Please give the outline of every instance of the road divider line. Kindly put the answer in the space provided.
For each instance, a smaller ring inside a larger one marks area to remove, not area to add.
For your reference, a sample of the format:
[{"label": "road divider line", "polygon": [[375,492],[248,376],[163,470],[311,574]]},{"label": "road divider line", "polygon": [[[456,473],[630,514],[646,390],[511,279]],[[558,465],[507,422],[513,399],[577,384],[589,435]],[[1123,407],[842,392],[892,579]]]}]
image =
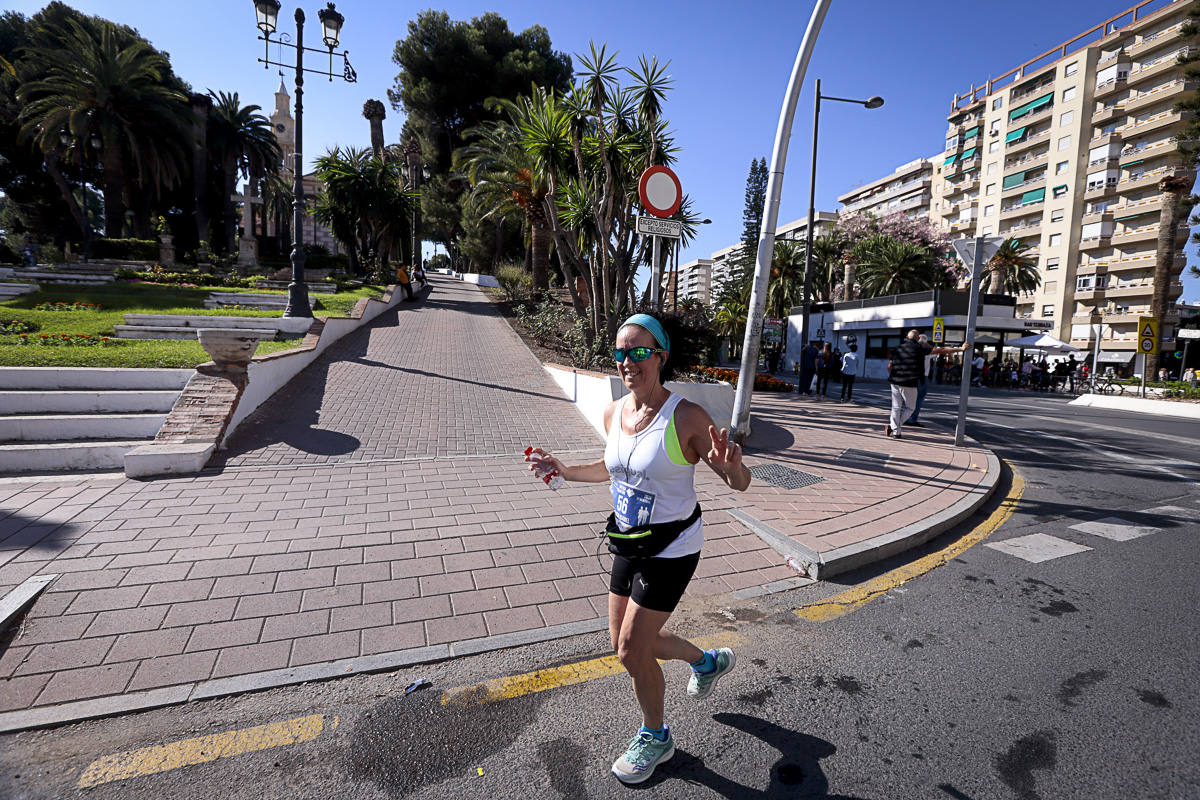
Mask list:
[{"label": "road divider line", "polygon": [[796,616],[814,622],[826,622],[845,616],[874,599],[934,569],[984,540],[1009,519],[1023,494],[1025,483],[1023,477],[1010,465],[1012,472],[1012,483],[1008,493],[997,508],[978,526],[945,547],[852,588],[836,594],[824,600],[812,603],[793,610]]},{"label": "road divider line", "polygon": [[[596,679],[624,673],[624,668],[615,654],[578,662],[490,680],[476,684],[448,689],[442,693],[441,702],[442,706],[475,706],[545,691],[555,688],[583,683]],[[735,632],[722,632],[689,639],[694,644],[702,649],[737,646],[745,639]]]},{"label": "road divider line", "polygon": [[[317,714],[238,730],[234,730],[118,753],[93,761],[80,777],[78,787],[85,788],[214,761],[218,759],[314,740],[325,730],[325,717]],[[335,728],[338,720],[334,718],[330,727]]]}]

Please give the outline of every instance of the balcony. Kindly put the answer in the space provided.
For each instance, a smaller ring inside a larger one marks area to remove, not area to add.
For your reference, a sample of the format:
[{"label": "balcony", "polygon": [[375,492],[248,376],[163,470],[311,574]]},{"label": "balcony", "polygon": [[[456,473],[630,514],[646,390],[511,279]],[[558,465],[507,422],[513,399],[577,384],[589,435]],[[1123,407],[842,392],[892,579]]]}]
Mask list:
[{"label": "balcony", "polygon": [[1122,76],[1110,79],[1096,86],[1094,92],[1094,98],[1098,101],[1115,94],[1127,87],[1127,77]]},{"label": "balcony", "polygon": [[[1155,222],[1135,229],[1129,229],[1114,233],[1112,241],[1113,245],[1126,245],[1141,242],[1157,241],[1159,229],[1159,224]],[[1178,227],[1176,237],[1186,239],[1190,229],[1186,224]]]},{"label": "balcony", "polygon": [[1125,114],[1125,107],[1122,103],[1117,103],[1112,105],[1106,106],[1094,112],[1091,120],[1093,124],[1101,125],[1112,121]]},{"label": "balcony", "polygon": [[1158,101],[1176,99],[1178,95],[1194,90],[1200,86],[1200,82],[1176,79],[1129,97],[1124,104],[1126,113],[1132,113],[1144,108]]},{"label": "balcony", "polygon": [[[1161,210],[1162,194],[1152,197],[1132,202],[1128,202],[1117,205],[1111,205],[1106,211],[1116,216],[1123,216],[1127,215],[1131,212],[1136,212],[1140,211],[1151,212]],[[1085,221],[1096,221],[1095,219],[1085,219]]]},{"label": "balcony", "polygon": [[1127,52],[1131,57],[1151,51],[1155,48],[1178,41],[1181,35],[1180,30],[1185,23],[1182,21],[1167,28],[1145,36],[1135,43],[1127,48]]},{"label": "balcony", "polygon": [[1022,116],[1015,120],[1010,120],[1007,125],[1007,132],[1030,124],[1041,119],[1052,112],[1054,108],[1054,104],[1052,100],[1050,103]]},{"label": "balcony", "polygon": [[1079,251],[1088,251],[1111,246],[1111,234],[1107,234],[1099,236],[1095,236],[1080,240]]},{"label": "balcony", "polygon": [[1084,199],[1088,201],[1098,199],[1116,192],[1118,180],[1115,178],[1110,178],[1102,183],[1086,184],[1084,192]]},{"label": "balcony", "polygon": [[1037,153],[1030,154],[1018,159],[1006,161],[1004,164],[1004,171],[1008,172],[1019,167],[1024,166],[1028,169],[1046,160],[1049,153],[1049,147],[1047,149]]},{"label": "balcony", "polygon": [[1187,121],[1188,115],[1184,112],[1172,110],[1166,110],[1140,121],[1131,120],[1119,131],[1123,137],[1141,136],[1153,131],[1167,129]]},{"label": "balcony", "polygon": [[1108,297],[1115,298],[1126,298],[1143,296],[1152,293],[1153,287],[1153,281],[1144,281],[1146,282],[1129,283],[1109,288],[1106,293]]},{"label": "balcony", "polygon": [[1030,99],[1039,94],[1046,94],[1048,89],[1054,85],[1053,76],[1048,80],[1039,82],[1035,85],[1017,91],[1012,94],[1008,102],[1009,106],[1019,106],[1023,100]]},{"label": "balcony", "polygon": [[1003,197],[1026,191],[1029,191],[1030,187],[1035,187],[1039,185],[1044,184],[1047,178],[1047,173],[1044,172],[1033,178],[1028,179],[1022,183],[1002,189],[1001,196]]},{"label": "balcony", "polygon": [[1050,128],[1047,129],[1007,144],[1005,152],[1008,156],[1018,152],[1023,152],[1033,145],[1046,139],[1050,136]]},{"label": "balcony", "polygon": [[1090,161],[1087,168],[1088,173],[1099,170],[1116,169],[1119,165],[1119,159],[1115,156],[1100,158]]},{"label": "balcony", "polygon": [[1173,152],[1178,144],[1171,138],[1167,138],[1141,147],[1129,146],[1123,149],[1119,157],[1120,166],[1126,166],[1131,162],[1142,161]]},{"label": "balcony", "polygon": [[1179,55],[1190,53],[1190,48],[1185,47],[1158,57],[1151,62],[1142,65],[1135,70],[1132,68],[1127,79],[1127,85],[1131,86],[1143,84],[1148,81],[1165,75],[1173,70],[1178,69],[1177,59]]},{"label": "balcony", "polygon": [[961,220],[955,220],[950,223],[950,230],[956,233],[960,233],[974,230],[976,225],[976,219],[972,218],[973,219]]},{"label": "balcony", "polygon": [[1028,214],[1044,206],[1044,199],[1025,204],[1016,204],[1001,208],[1000,213],[1000,221],[1016,218],[1024,214]]},{"label": "balcony", "polygon": [[1115,130],[1103,133],[1092,137],[1089,143],[1089,148],[1094,148],[1109,145],[1115,143],[1120,143],[1122,140],[1120,132]]},{"label": "balcony", "polygon": [[1132,192],[1144,188],[1155,186],[1164,178],[1176,174],[1190,174],[1181,169],[1170,167],[1162,167],[1120,179],[1118,185],[1121,192]]},{"label": "balcony", "polygon": [[1113,210],[1110,208],[1102,210],[1084,213],[1082,217],[1082,224],[1088,224],[1098,222],[1111,222],[1114,217]]}]

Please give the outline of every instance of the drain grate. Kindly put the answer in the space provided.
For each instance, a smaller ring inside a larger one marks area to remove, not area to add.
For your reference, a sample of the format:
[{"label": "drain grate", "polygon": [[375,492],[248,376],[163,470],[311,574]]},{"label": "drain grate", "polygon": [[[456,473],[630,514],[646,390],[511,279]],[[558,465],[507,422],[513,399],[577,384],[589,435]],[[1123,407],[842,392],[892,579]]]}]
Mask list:
[{"label": "drain grate", "polygon": [[850,448],[843,451],[839,456],[839,460],[863,463],[870,466],[886,466],[892,455],[885,453]]},{"label": "drain grate", "polygon": [[785,489],[796,489],[822,482],[825,478],[789,467],[777,464],[767,464],[751,467],[750,472],[753,477],[773,486]]}]

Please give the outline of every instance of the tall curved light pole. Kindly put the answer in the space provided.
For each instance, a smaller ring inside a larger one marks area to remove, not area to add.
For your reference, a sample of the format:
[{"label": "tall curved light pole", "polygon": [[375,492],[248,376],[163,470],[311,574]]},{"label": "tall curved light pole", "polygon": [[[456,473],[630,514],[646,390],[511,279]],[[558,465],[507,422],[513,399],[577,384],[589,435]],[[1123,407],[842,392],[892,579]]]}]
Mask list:
[{"label": "tall curved light pole", "polygon": [[792,126],[799,95],[815,43],[831,0],[817,0],[794,64],[777,128],[767,188],[754,277],[749,303],[743,349],[743,355],[730,424],[732,439],[743,444],[748,433],[751,396],[758,358],[765,306],[770,263],[774,245],[782,183]]},{"label": "tall curved light pole", "polygon": [[815,222],[815,189],[820,106],[823,99],[864,105],[868,109],[875,109],[884,105],[884,100],[876,95],[866,100],[857,100],[821,95],[821,81],[817,78],[815,92],[809,207],[807,221],[805,263],[803,278],[802,305],[803,311],[801,327],[801,347],[807,345],[809,338],[809,315],[808,310],[811,293],[812,257]]}]

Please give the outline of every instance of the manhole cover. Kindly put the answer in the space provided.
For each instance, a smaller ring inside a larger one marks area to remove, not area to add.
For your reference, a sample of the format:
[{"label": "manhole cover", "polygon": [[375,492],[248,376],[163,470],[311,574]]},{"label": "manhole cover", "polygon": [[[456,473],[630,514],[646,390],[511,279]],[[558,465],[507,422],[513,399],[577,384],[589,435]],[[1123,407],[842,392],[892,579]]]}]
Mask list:
[{"label": "manhole cover", "polygon": [[753,477],[771,485],[785,489],[796,489],[825,481],[823,477],[778,464],[766,464],[751,467],[750,472]]},{"label": "manhole cover", "polygon": [[884,466],[890,458],[890,454],[850,448],[843,451],[839,456],[839,460],[863,462],[871,465]]}]

